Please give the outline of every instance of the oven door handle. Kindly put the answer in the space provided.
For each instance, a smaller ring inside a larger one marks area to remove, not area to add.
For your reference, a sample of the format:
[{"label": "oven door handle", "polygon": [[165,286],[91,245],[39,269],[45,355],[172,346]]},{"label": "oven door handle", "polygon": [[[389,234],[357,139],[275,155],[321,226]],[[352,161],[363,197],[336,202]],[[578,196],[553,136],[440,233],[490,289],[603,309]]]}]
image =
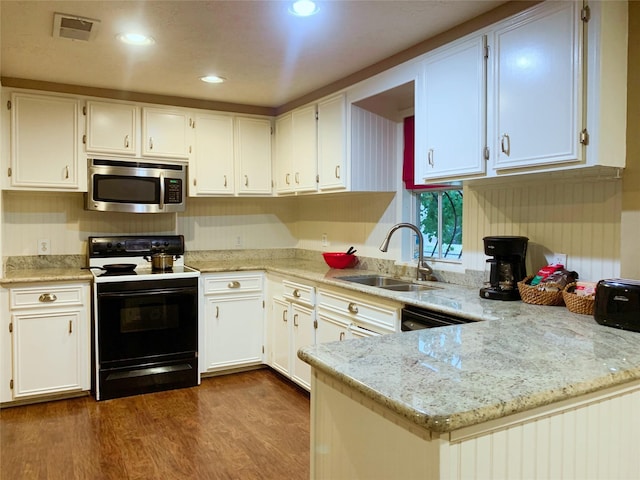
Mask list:
[{"label": "oven door handle", "polygon": [[125,292],[104,292],[102,293],[98,292],[97,296],[100,298],[129,298],[142,296],[157,295],[185,294],[197,294],[197,289],[190,287],[185,287],[183,288],[166,288],[147,290],[140,290]]}]

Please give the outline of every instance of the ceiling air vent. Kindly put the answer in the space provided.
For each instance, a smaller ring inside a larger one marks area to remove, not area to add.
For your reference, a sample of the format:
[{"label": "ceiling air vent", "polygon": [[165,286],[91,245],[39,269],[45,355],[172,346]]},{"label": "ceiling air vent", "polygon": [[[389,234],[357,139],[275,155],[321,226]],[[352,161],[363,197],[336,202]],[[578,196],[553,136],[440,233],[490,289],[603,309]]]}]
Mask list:
[{"label": "ceiling air vent", "polygon": [[58,13],[54,13],[53,28],[53,37],[58,37],[76,40],[88,41],[93,39],[97,32],[100,22],[99,20],[87,18],[71,15]]}]

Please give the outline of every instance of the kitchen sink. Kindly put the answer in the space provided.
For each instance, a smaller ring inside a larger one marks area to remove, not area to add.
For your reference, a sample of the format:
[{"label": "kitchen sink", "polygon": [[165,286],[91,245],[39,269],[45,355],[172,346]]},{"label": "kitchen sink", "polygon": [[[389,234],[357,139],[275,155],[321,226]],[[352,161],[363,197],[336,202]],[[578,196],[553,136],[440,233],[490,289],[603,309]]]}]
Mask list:
[{"label": "kitchen sink", "polygon": [[354,276],[350,276],[336,277],[337,279],[354,283],[370,286],[380,287],[384,288],[390,286],[395,286],[410,285],[411,282],[403,280],[396,279],[384,276],[378,275],[358,275]]},{"label": "kitchen sink", "polygon": [[380,275],[358,275],[356,276],[352,276],[336,277],[336,279],[359,284],[381,288],[387,290],[396,291],[413,292],[437,289],[437,287],[413,283],[411,281],[396,279]]},{"label": "kitchen sink", "polygon": [[409,292],[416,292],[437,289],[440,287],[436,287],[425,285],[409,283],[404,283],[406,284],[392,285],[380,287],[386,290],[398,291]]}]

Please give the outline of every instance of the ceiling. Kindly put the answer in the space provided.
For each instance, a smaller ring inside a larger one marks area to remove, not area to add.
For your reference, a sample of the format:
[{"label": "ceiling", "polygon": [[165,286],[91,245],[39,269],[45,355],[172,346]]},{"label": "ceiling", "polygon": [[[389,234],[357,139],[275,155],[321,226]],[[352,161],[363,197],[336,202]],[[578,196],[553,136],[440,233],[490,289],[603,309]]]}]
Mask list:
[{"label": "ceiling", "polygon": [[[313,17],[301,18],[288,14],[289,2],[277,0],[195,1],[191,0],[69,1],[22,1],[0,0],[1,29],[0,76],[6,77],[257,106],[278,107],[335,82],[505,3],[497,0],[317,0],[321,11]],[[100,20],[99,27],[94,39],[87,41],[56,38],[52,35],[54,12]],[[142,30],[155,38],[156,44],[146,47],[128,46],[116,41],[116,35],[128,30]],[[206,74],[215,74],[228,78],[224,84],[206,84],[198,79]]]}]

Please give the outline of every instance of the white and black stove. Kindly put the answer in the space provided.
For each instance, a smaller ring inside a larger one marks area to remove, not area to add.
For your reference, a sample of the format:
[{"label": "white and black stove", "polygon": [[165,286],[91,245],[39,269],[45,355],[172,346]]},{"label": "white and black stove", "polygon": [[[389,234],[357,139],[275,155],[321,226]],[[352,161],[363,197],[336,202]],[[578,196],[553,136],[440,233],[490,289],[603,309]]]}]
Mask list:
[{"label": "white and black stove", "polygon": [[[200,272],[192,268],[184,265],[184,239],[182,235],[171,235],[169,236],[113,236],[89,237],[88,244],[89,267],[92,271],[95,283],[116,282],[125,280],[130,276],[132,280],[142,281],[147,280],[156,280],[165,278],[198,277]],[[151,260],[152,255],[161,253],[174,256],[172,269],[153,270]]]},{"label": "white and black stove", "polygon": [[[193,386],[199,384],[198,361],[198,283],[199,271],[184,265],[184,238],[180,235],[165,236],[114,236],[88,237],[89,265],[94,276],[94,389],[97,400],[101,400],[156,391]],[[154,271],[150,259],[153,254],[171,255],[174,259],[172,268]]]}]

